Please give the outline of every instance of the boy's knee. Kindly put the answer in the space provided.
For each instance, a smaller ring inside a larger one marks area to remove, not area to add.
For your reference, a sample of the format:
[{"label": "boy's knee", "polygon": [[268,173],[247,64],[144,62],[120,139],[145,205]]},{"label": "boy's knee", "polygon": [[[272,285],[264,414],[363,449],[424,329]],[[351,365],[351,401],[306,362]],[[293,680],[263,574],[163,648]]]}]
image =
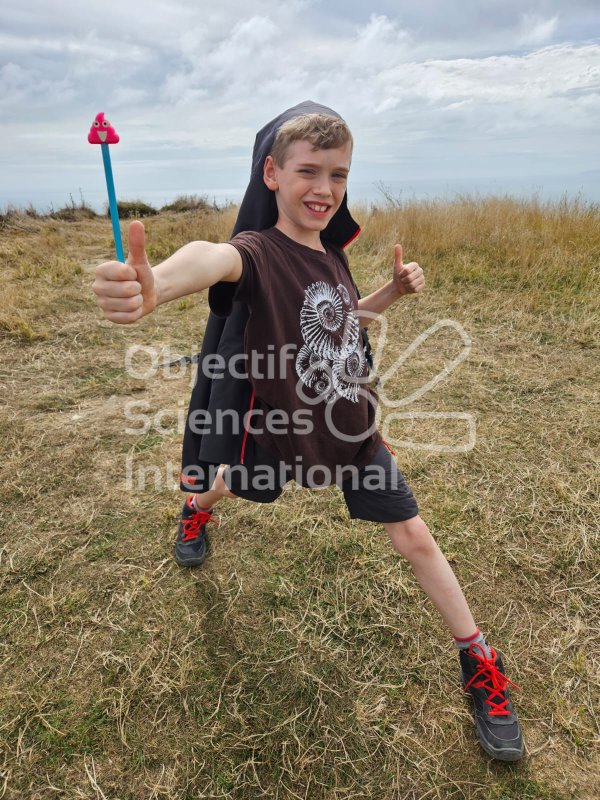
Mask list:
[{"label": "boy's knee", "polygon": [[425,522],[418,515],[408,520],[394,523],[385,523],[384,526],[396,550],[407,559],[429,557],[437,551],[437,545]]}]

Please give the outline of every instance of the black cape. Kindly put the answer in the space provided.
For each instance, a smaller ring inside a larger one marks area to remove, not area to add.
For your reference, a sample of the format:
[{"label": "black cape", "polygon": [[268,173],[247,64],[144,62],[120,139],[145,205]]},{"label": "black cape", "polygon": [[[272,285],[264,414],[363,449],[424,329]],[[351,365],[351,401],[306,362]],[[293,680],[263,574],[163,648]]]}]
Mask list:
[{"label": "black cape", "polygon": [[[223,357],[226,365],[231,357],[244,352],[244,334],[249,314],[246,304],[232,301],[237,284],[221,282],[209,288],[209,305],[211,310],[204,335],[200,354],[190,360],[198,362],[197,378],[191,395],[183,442],[181,486],[183,490],[197,489],[192,478],[196,466],[208,463],[217,464],[239,464],[243,435],[243,418],[250,406],[252,387],[248,379],[236,377],[224,369],[221,377],[208,377],[203,369],[203,361],[210,355],[217,354]],[[275,193],[266,186],[263,179],[263,168],[265,160],[272,148],[277,130],[287,120],[305,113],[322,113],[340,117],[334,110],[312,101],[305,101],[285,111],[265,125],[257,134],[254,145],[250,181],[241,204],[237,219],[230,238],[243,231],[259,231],[274,226],[278,218]],[[346,192],[340,207],[321,234],[321,239],[343,248],[360,233],[360,226],[354,221],[348,209]],[[235,414],[227,415],[220,421],[218,434],[216,429],[218,411],[232,408]],[[365,328],[362,332],[368,364],[373,366]],[[189,424],[196,419],[196,431]],[[209,412],[198,415],[193,412]],[[185,477],[189,470],[189,482]]]}]

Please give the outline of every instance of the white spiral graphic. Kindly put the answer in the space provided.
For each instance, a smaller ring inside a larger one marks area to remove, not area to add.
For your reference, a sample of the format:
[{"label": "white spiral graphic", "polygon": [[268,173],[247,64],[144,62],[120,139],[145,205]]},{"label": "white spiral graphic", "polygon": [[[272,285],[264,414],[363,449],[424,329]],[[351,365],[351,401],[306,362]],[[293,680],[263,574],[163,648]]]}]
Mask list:
[{"label": "white spiral graphic", "polygon": [[300,312],[300,327],[304,343],[298,353],[295,364],[297,374],[301,381],[319,395],[327,404],[339,397],[358,403],[360,379],[366,372],[366,361],[362,347],[359,343],[360,328],[358,319],[351,308],[350,295],[346,287],[340,284],[334,289],[322,280],[310,285],[305,292],[305,299]]},{"label": "white spiral graphic", "polygon": [[305,293],[305,299],[300,314],[300,325],[304,341],[309,344],[312,351],[324,356],[332,357],[342,344],[344,314],[341,299],[338,293],[322,280],[308,287]]}]

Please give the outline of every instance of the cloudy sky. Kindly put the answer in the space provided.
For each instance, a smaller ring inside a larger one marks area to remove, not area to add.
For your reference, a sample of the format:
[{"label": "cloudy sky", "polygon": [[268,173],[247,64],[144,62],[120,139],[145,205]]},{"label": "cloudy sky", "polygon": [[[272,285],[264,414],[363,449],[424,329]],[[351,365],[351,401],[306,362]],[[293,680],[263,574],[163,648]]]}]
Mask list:
[{"label": "cloudy sky", "polygon": [[240,200],[247,181],[256,130],[285,109],[309,98],[336,109],[348,122],[356,138],[348,198],[381,201],[381,183],[397,197],[452,196],[455,192],[496,192],[555,197],[567,192],[600,201],[600,3],[596,0],[418,0],[376,0],[370,4],[357,0],[218,0],[105,0],[95,4],[76,0],[3,0],[0,10],[0,205],[60,206],[81,196],[100,211],[106,195],[100,148],[87,144],[87,132],[96,113],[103,110],[122,138],[111,150],[118,198],[142,198],[159,205],[182,193],[207,194],[210,198]]}]

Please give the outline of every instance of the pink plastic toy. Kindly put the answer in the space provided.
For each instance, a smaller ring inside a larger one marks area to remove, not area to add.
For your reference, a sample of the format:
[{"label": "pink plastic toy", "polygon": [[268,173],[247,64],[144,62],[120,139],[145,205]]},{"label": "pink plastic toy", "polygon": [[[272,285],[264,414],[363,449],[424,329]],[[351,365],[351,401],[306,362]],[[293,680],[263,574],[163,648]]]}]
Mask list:
[{"label": "pink plastic toy", "polygon": [[102,154],[109,200],[109,206],[117,257],[119,261],[124,262],[124,257],[120,230],[117,204],[108,144],[117,144],[120,139],[115,130],[105,118],[104,113],[100,112],[96,116],[88,134],[88,143],[101,145]]},{"label": "pink plastic toy", "polygon": [[105,119],[104,112],[99,112],[96,117],[90,128],[88,135],[88,142],[92,144],[115,144],[119,142],[119,137],[115,130],[111,125],[109,121]]}]

